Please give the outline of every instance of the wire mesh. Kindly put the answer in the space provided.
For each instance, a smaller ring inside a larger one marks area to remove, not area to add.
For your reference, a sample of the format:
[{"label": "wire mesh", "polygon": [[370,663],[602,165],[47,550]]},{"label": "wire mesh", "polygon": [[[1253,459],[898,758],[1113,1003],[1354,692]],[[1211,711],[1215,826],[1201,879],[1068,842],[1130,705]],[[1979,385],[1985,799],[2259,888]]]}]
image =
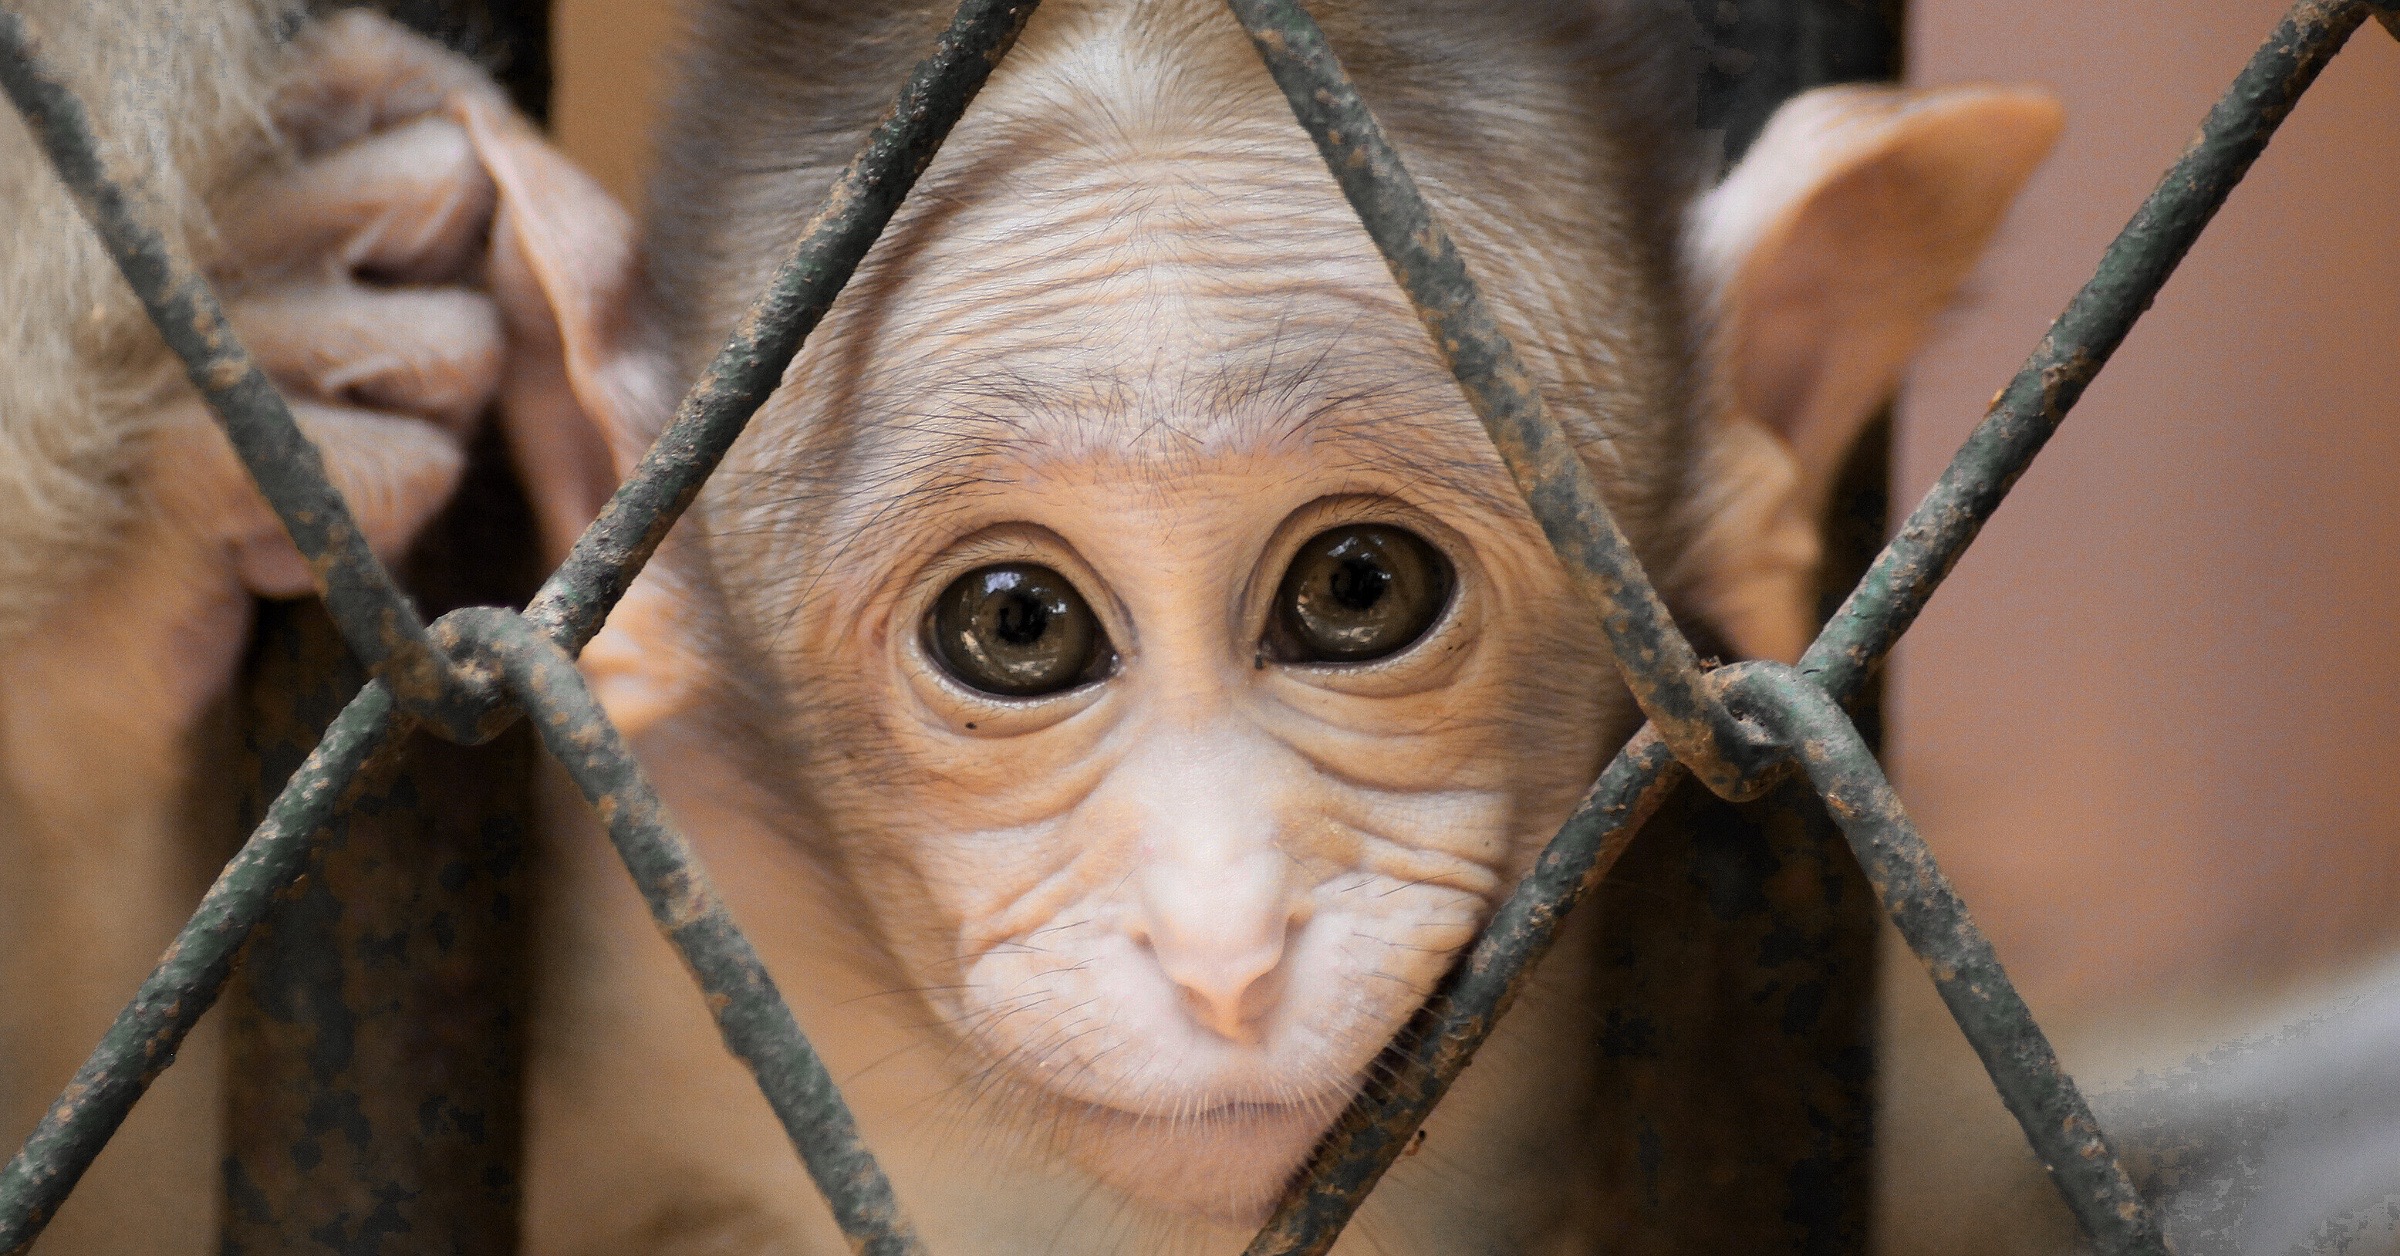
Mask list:
[{"label": "wire mesh", "polygon": [[[2400,33],[2390,0],[2300,0],[2277,26],[1942,476],[1797,666],[1699,667],[1439,225],[1310,17],[1291,0],[1228,0],[1445,355],[1559,555],[1592,597],[1620,671],[1650,721],[1617,756],[1388,1057],[1389,1078],[1359,1095],[1251,1246],[1250,1253],[1323,1253],[1484,1041],[1572,911],[1686,770],[1726,796],[1752,794],[1795,765],[1826,804],[2086,1232],[2107,1252],[2164,1253],[2162,1236],[2079,1094],[1916,832],[1840,703],[1863,685],[2124,337],[2320,70],[2370,15]],[[852,1244],[878,1254],[921,1250],[838,1091],[572,662],[767,395],[1032,12],[1034,0],[967,0],[665,431],[524,614],[474,607],[423,625],[371,552],[282,401],[235,340],[200,273],[147,225],[137,183],[104,169],[80,104],[41,64],[39,43],[20,17],[0,9],[0,79],[315,570],[320,595],[374,681],[344,710],[0,1179],[0,1252],[23,1253],[227,979],[241,946],[358,785],[363,767],[417,722],[471,744],[523,713],[596,808],[659,923],[710,996],[728,1046],[750,1066]]]}]

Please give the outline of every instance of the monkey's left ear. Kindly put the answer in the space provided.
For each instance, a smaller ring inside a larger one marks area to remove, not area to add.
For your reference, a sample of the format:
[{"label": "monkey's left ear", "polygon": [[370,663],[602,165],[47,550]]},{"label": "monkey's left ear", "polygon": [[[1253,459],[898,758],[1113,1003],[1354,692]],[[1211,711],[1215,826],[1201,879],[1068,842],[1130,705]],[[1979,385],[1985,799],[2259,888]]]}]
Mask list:
[{"label": "monkey's left ear", "polygon": [[[520,117],[494,100],[462,95],[449,102],[498,190],[488,278],[508,334],[508,363],[500,398],[502,426],[539,524],[545,562],[555,565],[599,512],[669,416],[674,403],[673,376],[663,341],[646,312],[635,225],[613,198]],[[666,572],[654,566],[636,581],[579,661],[613,720],[629,735],[681,707],[695,672],[678,614],[684,600]]]},{"label": "monkey's left ear", "polygon": [[1839,86],[1806,93],[1781,108],[1739,165],[1696,207],[1687,259],[1711,313],[1708,345],[1719,394],[1682,502],[1688,549],[1668,581],[1745,657],[1794,660],[1812,636],[1820,521],[1834,477],[1864,424],[1890,398],[1904,366],[1972,268],[2018,191],[2053,145],[2063,123],[2058,104],[2038,90],[1979,87],[1926,90]]}]

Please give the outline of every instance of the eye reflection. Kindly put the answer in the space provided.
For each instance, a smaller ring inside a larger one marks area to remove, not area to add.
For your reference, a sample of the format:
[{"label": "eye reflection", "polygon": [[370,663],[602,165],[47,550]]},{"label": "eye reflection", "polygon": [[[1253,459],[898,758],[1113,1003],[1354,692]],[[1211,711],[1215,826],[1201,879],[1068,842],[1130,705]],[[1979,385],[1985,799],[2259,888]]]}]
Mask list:
[{"label": "eye reflection", "polygon": [[953,676],[974,689],[1001,696],[1032,697],[1062,691],[1101,678],[1114,658],[1106,636],[1086,602],[1067,579],[1049,567],[1012,562],[976,569],[954,580],[937,599],[927,619],[927,639],[932,653]]},{"label": "eye reflection", "polygon": [[1397,527],[1361,524],[1331,529],[1309,540],[1296,552],[1278,590],[1269,643],[1285,662],[1364,662],[1397,653],[1416,642],[1431,627],[1449,600],[1454,577],[1448,561],[1426,541]]}]

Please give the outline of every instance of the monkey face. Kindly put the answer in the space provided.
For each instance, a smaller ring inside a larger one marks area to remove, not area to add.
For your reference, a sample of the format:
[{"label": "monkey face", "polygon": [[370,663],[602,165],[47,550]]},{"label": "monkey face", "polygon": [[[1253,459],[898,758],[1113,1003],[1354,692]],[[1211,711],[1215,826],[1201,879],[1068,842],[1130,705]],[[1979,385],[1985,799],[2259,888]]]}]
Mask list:
[{"label": "monkey face", "polygon": [[1630,722],[1591,623],[1452,378],[1305,142],[1281,131],[1245,151],[1289,155],[1288,170],[1205,148],[1137,169],[1066,160],[1038,163],[1043,196],[937,194],[900,222],[729,462],[704,506],[717,570],[778,575],[720,582],[733,630],[759,660],[815,827],[792,840],[830,845],[884,951],[956,1042],[957,1102],[1010,1120],[1137,1199],[1229,1220],[1255,1219],[1568,810]]},{"label": "monkey face", "polygon": [[[995,455],[984,464],[998,485],[924,548],[901,547],[852,625],[831,625],[810,682],[847,673],[860,710],[878,714],[831,770],[811,774],[897,958],[1005,1098],[1044,1110],[1069,1153],[1135,1193],[1240,1216],[1264,1205],[1587,783],[1610,719],[1600,667],[1574,646],[1583,617],[1528,528],[1425,482],[1377,470],[1349,442],[1318,435],[1293,448],[1202,448],[1171,457],[1094,450],[1071,460]],[[1308,633],[1377,653],[1344,658],[1306,640]]]}]

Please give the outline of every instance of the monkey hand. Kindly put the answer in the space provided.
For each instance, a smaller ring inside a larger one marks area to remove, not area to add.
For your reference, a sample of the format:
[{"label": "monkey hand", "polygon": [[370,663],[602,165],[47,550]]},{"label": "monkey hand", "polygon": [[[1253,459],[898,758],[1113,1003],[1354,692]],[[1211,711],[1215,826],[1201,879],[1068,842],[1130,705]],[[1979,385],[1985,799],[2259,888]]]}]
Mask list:
[{"label": "monkey hand", "polygon": [[[490,79],[470,64],[381,18],[352,10],[306,30],[271,112],[284,153],[238,185],[217,206],[218,253],[210,267],[237,335],[284,395],[376,553],[391,562],[450,497],[463,470],[465,441],[498,392],[505,352],[501,319],[481,283],[496,194],[462,127],[444,107],[463,96],[506,108]],[[130,705],[171,726],[192,720],[226,684],[247,631],[251,595],[286,598],[310,591],[310,572],[205,405],[178,380],[159,407],[137,486],[151,508],[121,557],[51,622],[75,624],[74,641],[33,646],[36,656],[74,649],[92,666],[50,658],[52,669],[89,677],[103,665],[127,675]]]}]

